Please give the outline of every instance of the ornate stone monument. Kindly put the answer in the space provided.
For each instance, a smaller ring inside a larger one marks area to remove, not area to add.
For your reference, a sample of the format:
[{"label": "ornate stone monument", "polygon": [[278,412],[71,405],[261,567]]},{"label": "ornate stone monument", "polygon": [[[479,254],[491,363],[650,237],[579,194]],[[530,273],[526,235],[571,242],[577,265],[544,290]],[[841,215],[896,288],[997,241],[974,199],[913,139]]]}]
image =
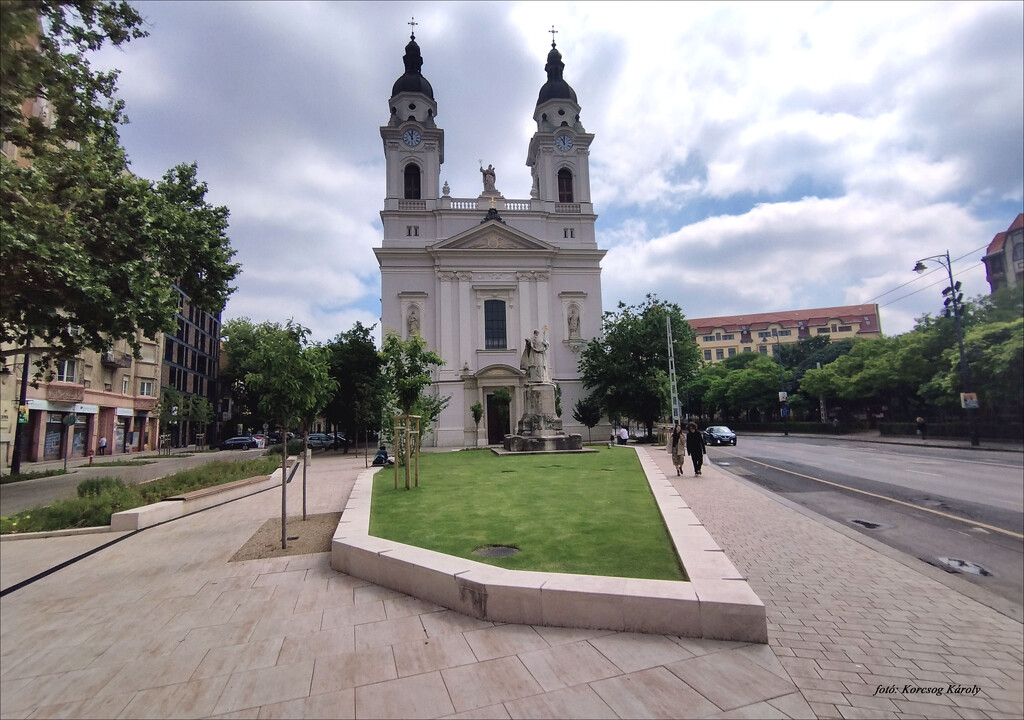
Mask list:
[{"label": "ornate stone monument", "polygon": [[561,419],[557,417],[555,409],[555,387],[551,379],[547,361],[549,344],[536,329],[532,338],[527,338],[521,358],[521,368],[526,374],[526,381],[523,391],[523,414],[518,423],[516,435],[509,435],[504,438],[504,449],[510,452],[549,452],[582,450],[582,435],[565,435]]}]

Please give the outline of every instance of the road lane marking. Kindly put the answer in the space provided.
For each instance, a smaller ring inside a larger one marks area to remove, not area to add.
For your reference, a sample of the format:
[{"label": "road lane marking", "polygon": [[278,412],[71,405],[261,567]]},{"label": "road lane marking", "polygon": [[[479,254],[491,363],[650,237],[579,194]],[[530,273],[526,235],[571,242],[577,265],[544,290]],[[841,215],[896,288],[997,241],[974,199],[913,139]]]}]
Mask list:
[{"label": "road lane marking", "polygon": [[960,517],[952,514],[920,506],[883,495],[851,487],[838,483],[814,477],[768,464],[755,460],[730,453],[733,457],[785,473],[835,487],[891,502],[977,527],[983,528],[1015,538],[1024,540],[1024,535],[994,526]]},{"label": "road lane marking", "polygon": [[942,474],[933,473],[909,469],[906,469],[906,472],[910,472],[913,473],[926,475],[934,477],[942,477]]}]

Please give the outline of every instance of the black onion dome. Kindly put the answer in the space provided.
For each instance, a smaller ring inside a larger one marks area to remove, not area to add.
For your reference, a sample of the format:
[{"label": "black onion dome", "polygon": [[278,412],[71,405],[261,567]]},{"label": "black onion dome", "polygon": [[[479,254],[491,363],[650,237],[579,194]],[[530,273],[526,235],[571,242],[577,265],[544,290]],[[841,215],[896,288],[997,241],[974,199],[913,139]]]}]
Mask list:
[{"label": "black onion dome", "polygon": [[409,92],[425,94],[433,100],[434,98],[431,85],[421,73],[423,61],[419,47],[413,35],[406,47],[403,59],[405,66],[405,73],[395,82],[392,92],[392,97],[402,92]]},{"label": "black onion dome", "polygon": [[552,99],[568,99],[577,104],[577,94],[562,77],[564,66],[561,55],[552,42],[552,48],[548,55],[547,62],[545,69],[549,78],[542,87],[539,94],[537,105]]}]

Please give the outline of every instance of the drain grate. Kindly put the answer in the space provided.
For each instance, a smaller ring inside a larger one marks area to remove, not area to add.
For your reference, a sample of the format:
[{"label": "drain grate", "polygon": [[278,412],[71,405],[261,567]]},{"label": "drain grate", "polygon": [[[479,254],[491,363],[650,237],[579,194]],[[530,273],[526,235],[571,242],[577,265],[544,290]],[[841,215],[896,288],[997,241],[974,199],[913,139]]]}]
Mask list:
[{"label": "drain grate", "polygon": [[882,526],[881,523],[877,523],[865,520],[859,519],[850,519],[849,522],[863,527],[867,529],[876,529]]},{"label": "drain grate", "polygon": [[987,577],[992,576],[992,573],[982,566],[972,561],[963,560],[954,558],[939,557],[939,561],[945,565],[958,571]]},{"label": "drain grate", "polygon": [[519,548],[513,546],[501,545],[491,545],[478,548],[472,552],[474,555],[482,557],[497,558],[513,556],[519,552]]}]

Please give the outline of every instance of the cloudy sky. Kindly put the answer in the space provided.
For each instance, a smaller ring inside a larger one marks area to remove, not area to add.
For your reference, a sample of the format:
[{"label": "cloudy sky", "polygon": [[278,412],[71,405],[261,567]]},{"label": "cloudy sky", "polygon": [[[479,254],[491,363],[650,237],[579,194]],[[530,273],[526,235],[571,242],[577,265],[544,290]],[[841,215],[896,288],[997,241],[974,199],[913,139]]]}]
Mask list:
[{"label": "cloudy sky", "polygon": [[447,149],[441,175],[455,197],[475,197],[480,191],[479,163],[495,165],[498,189],[508,198],[529,198],[531,179],[525,160],[553,25],[586,130],[596,135],[590,158],[598,243],[607,252],[602,272],[604,308],[641,301],[647,292],[678,303],[689,318],[879,302],[884,333],[909,331],[916,317],[940,310],[944,271],[920,277],[910,271],[917,259],[949,251],[968,297],[988,291],[980,259],[994,234],[1007,228],[1024,204],[1024,3],[639,3],[133,2],[146,19],[150,37],[99,54],[96,65],[121,69],[119,88],[131,121],[121,134],[136,173],[155,180],[178,162],[197,162],[211,201],[231,209],[230,236],[244,270],[223,317],[298,321],[323,342],[359,322],[379,322],[380,278],[372,248],[381,244],[385,163],[379,129],[388,119],[390,87],[403,71],[402,57],[413,17],[425,75],[434,89]]}]

